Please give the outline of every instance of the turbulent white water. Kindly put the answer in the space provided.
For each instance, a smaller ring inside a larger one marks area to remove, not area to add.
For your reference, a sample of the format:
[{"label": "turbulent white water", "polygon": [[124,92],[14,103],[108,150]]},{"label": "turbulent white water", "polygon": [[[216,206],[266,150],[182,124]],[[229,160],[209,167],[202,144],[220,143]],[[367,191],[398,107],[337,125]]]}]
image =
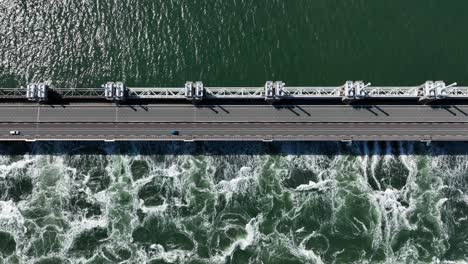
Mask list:
[{"label": "turbulent white water", "polygon": [[88,144],[55,143],[28,145],[3,145],[0,163],[0,254],[4,263],[333,263],[351,262],[360,263],[399,263],[406,262],[461,263],[467,259],[468,249],[466,224],[468,220],[468,157],[463,151],[447,153],[445,145],[428,147],[411,143],[365,143],[349,146],[316,143],[250,144]]},{"label": "turbulent white water", "polygon": [[[351,145],[312,143],[258,144],[253,143],[153,144],[50,143],[46,144],[0,144],[0,263],[279,263],[465,263],[468,259],[468,144],[446,143],[428,147],[414,143],[366,143]],[[282,80],[291,85],[338,85],[348,79],[362,79],[383,85],[411,85],[435,78],[468,83],[466,24],[468,1],[412,0],[375,1],[305,0],[56,0],[52,1],[0,0],[0,87],[20,87],[32,82],[46,82],[52,87],[97,87],[108,81],[123,81],[130,87],[182,86],[188,80],[201,80],[209,86],[261,86],[268,80]]]}]

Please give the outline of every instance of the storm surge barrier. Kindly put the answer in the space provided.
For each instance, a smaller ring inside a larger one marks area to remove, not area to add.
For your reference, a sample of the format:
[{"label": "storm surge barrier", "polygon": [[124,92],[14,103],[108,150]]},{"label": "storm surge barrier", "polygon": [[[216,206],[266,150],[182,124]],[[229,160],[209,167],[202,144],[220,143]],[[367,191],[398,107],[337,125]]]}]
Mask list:
[{"label": "storm surge barrier", "polygon": [[168,100],[175,99],[199,102],[206,100],[223,100],[227,99],[238,100],[265,100],[269,102],[274,102],[284,100],[301,100],[334,99],[341,100],[346,103],[358,101],[362,99],[386,99],[390,100],[407,99],[413,99],[423,103],[429,102],[441,99],[468,99],[468,86],[459,86],[455,83],[448,85],[443,81],[428,81],[418,86],[375,86],[362,81],[348,81],[342,86],[287,86],[283,81],[267,81],[263,87],[205,87],[202,81],[186,82],[183,87],[128,87],[122,82],[109,82],[98,88],[68,88],[52,87],[45,83],[32,83],[25,87],[13,88],[0,88],[0,99],[23,99],[33,101],[47,102],[52,99],[63,99],[82,100],[103,99],[118,102],[129,100]]}]

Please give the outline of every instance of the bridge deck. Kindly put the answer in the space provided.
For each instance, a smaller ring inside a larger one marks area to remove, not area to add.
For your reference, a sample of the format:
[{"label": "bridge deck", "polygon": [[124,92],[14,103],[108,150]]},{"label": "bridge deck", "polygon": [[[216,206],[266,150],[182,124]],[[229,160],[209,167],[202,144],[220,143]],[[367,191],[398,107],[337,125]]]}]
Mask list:
[{"label": "bridge deck", "polygon": [[[104,104],[39,105],[27,104],[0,104],[0,140],[217,140],[372,140],[468,140],[468,105],[425,106],[421,105],[375,105],[355,107],[344,105],[285,105],[278,107],[267,105],[206,105],[197,107],[189,104],[178,104],[162,105],[158,104],[142,105],[116,105],[109,103]],[[18,136],[8,135],[10,130],[19,130],[22,134]],[[170,135],[171,130],[178,130],[180,135],[176,136]]]}]

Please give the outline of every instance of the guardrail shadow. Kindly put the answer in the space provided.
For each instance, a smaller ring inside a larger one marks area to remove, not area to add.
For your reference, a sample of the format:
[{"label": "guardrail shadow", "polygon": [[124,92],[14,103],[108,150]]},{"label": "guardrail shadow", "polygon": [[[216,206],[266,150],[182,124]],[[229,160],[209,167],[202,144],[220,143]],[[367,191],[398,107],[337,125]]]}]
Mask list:
[{"label": "guardrail shadow", "polygon": [[369,112],[375,116],[390,116],[390,114],[384,110],[381,106],[375,105],[350,105],[351,108],[355,110],[365,110]]},{"label": "guardrail shadow", "polygon": [[452,115],[455,116],[460,115],[464,116],[468,116],[468,113],[467,113],[456,105],[430,105],[431,108],[435,110],[439,109],[444,110],[448,112]]},{"label": "guardrail shadow", "polygon": [[223,106],[219,104],[212,104],[214,105],[208,104],[194,104],[194,107],[200,109],[208,109],[217,114],[223,113],[226,114],[230,114],[230,111],[228,110]]},{"label": "guardrail shadow", "polygon": [[273,104],[272,107],[273,107],[277,110],[282,110],[284,109],[289,111],[295,115],[298,116],[304,115],[311,116],[311,113],[309,112],[299,105],[285,105]]}]

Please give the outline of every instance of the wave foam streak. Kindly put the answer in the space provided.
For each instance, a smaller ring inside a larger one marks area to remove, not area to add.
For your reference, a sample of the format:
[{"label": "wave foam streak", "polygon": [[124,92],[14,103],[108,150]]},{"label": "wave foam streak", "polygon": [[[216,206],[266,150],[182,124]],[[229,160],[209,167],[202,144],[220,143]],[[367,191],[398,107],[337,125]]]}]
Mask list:
[{"label": "wave foam streak", "polygon": [[65,143],[46,144],[33,144],[24,154],[3,154],[0,159],[0,239],[5,242],[0,247],[0,256],[5,262],[60,263],[136,263],[320,263],[343,262],[349,263],[442,262],[463,261],[468,251],[466,224],[468,220],[468,183],[466,179],[468,160],[465,154],[447,155],[439,145],[429,148],[413,143],[365,143],[349,146],[315,143],[250,144],[234,145],[230,143],[208,144],[111,144],[93,145]]}]

